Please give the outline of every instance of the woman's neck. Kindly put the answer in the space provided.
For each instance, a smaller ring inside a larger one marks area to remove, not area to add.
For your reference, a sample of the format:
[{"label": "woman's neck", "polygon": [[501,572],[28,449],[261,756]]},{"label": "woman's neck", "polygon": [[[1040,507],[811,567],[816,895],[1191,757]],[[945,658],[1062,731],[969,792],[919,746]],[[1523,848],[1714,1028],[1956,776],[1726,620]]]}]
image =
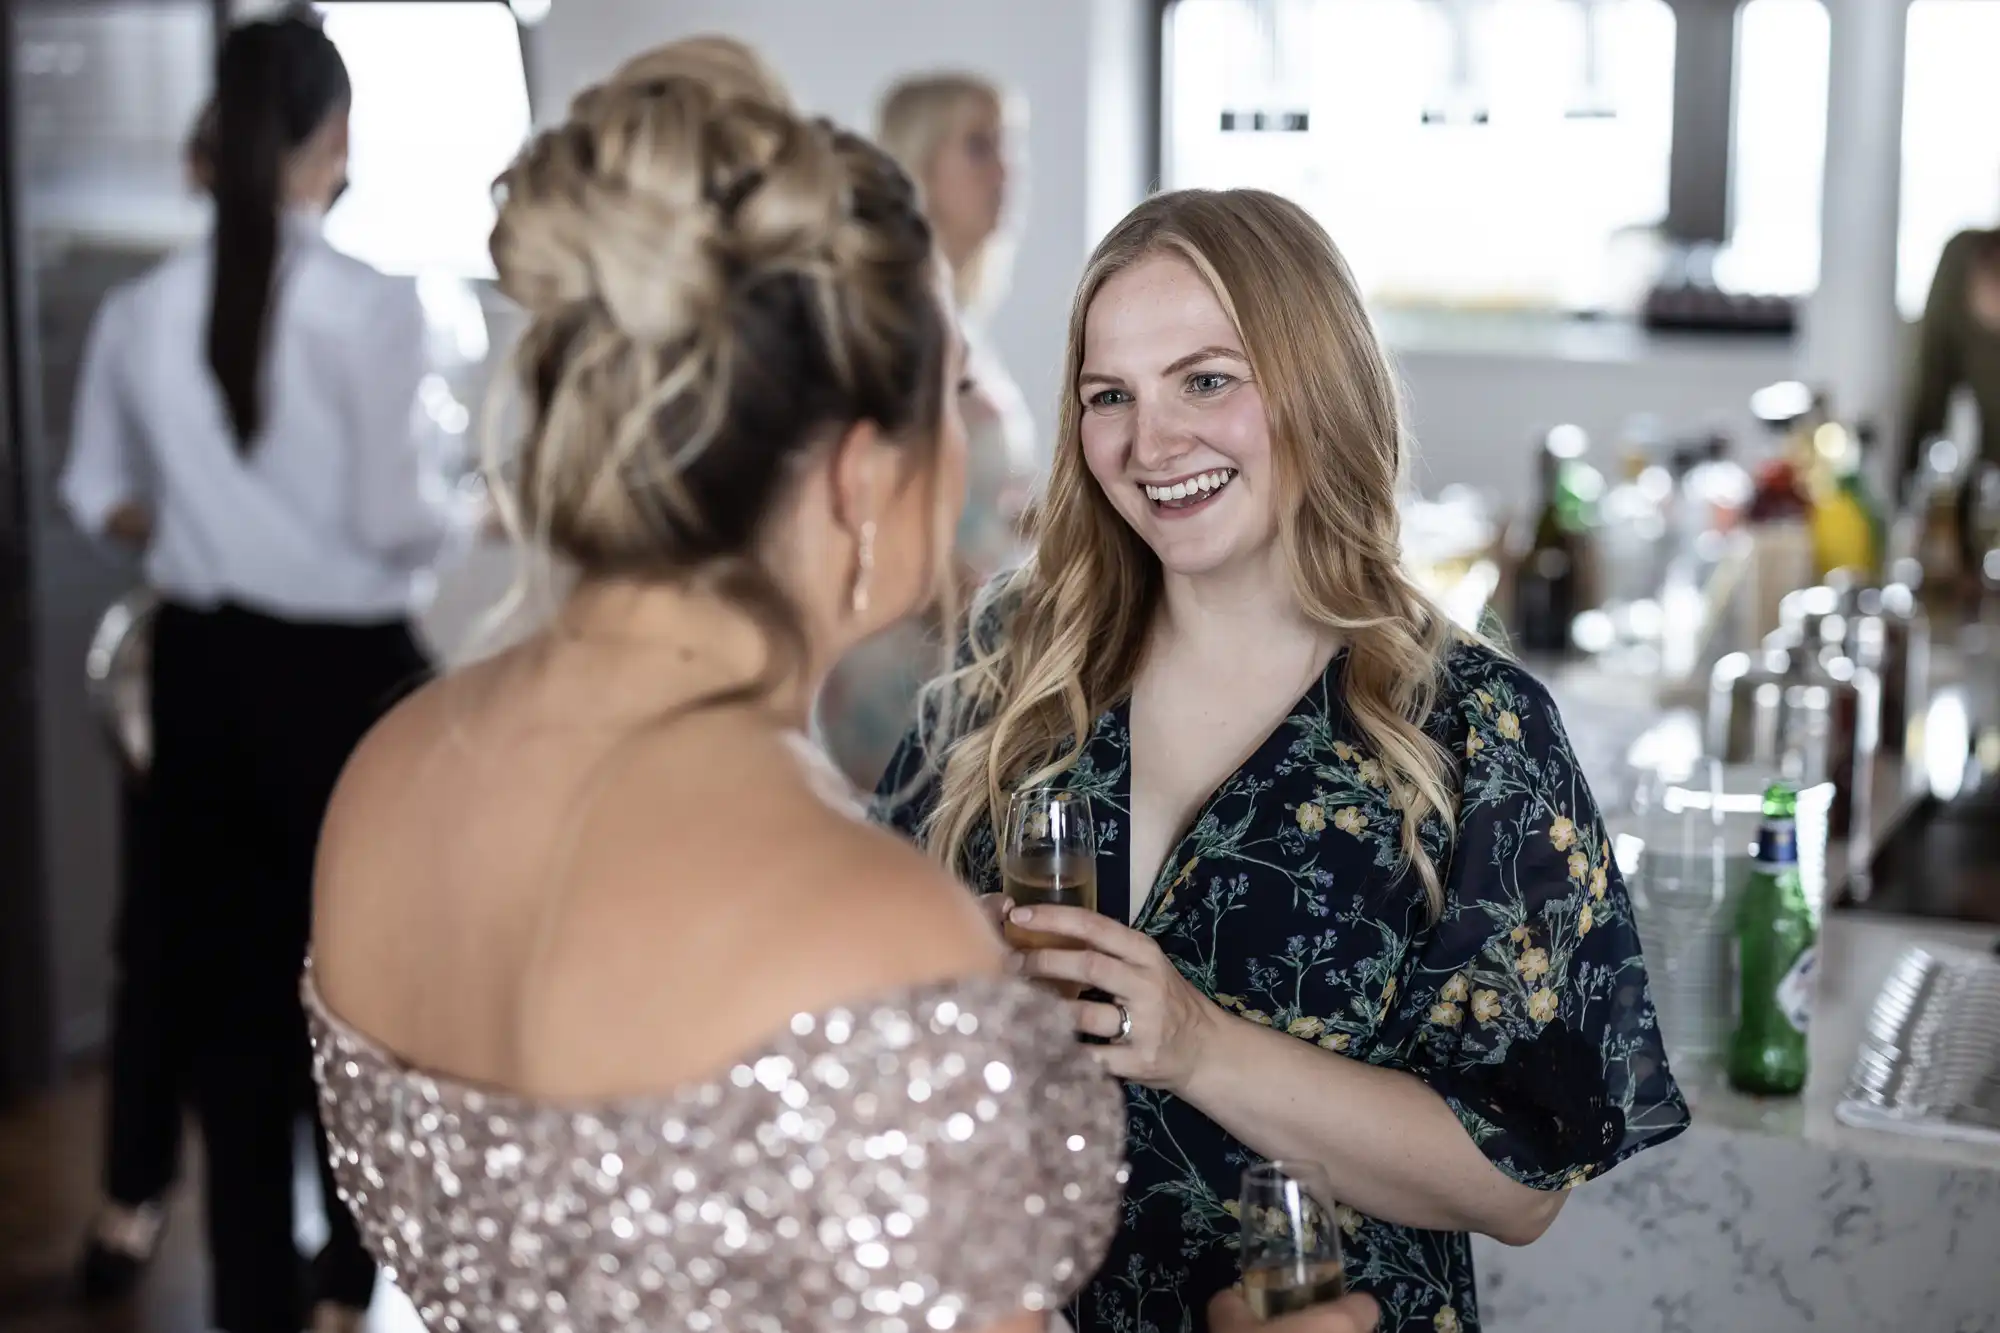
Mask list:
[{"label": "woman's neck", "polygon": [[[693,701],[755,683],[771,662],[771,638],[747,613],[718,597],[687,588],[619,581],[593,581],[580,584],[564,603],[545,642],[545,662],[576,665],[588,681],[589,708],[618,717],[655,715]],[[781,725],[804,727],[821,672],[808,661],[761,704]]]},{"label": "woman's neck", "polygon": [[1260,658],[1278,663],[1309,658],[1322,664],[1338,647],[1338,634],[1307,618],[1292,588],[1280,554],[1274,549],[1266,559],[1239,568],[1197,577],[1167,576],[1153,634],[1155,650],[1223,666],[1242,662],[1245,649],[1253,649]]}]

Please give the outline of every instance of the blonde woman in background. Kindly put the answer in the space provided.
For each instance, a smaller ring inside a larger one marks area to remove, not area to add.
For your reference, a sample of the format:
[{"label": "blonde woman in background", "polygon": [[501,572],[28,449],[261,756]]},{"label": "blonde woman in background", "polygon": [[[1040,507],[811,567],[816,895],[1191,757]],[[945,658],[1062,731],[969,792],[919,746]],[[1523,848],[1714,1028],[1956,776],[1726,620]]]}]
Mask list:
[{"label": "blonde woman in background", "polygon": [[1406,446],[1395,380],[1346,265],[1321,227],[1289,200],[1249,191],[1164,193],[1138,207],[1097,247],[1072,307],[1059,434],[1027,564],[982,598],[960,673],[882,781],[884,815],[982,890],[1000,888],[992,829],[1015,789],[1049,784],[1088,794],[1098,814],[1098,909],[1016,906],[1012,919],[1075,944],[1022,957],[1027,974],[1098,991],[1072,1004],[1072,1022],[1128,1089],[1131,1175],[1119,1241],[1073,1316],[1081,1333],[1208,1329],[1203,1305],[1237,1279],[1235,1199],[1243,1166],[1269,1156],[1324,1162],[1342,1204],[1350,1283],[1379,1300],[1391,1333],[1471,1333],[1478,1328],[1470,1232],[1525,1245],[1553,1222],[1567,1189],[1685,1128],[1689,1117],[1662,1052],[1632,917],[1601,820],[1547,691],[1516,663],[1457,630],[1402,570],[1397,500]]},{"label": "blonde woman in background", "polygon": [[[956,559],[967,591],[1019,561],[1020,524],[1035,474],[1032,418],[1025,399],[981,329],[980,319],[1001,296],[1006,268],[1003,229],[1010,191],[1007,100],[994,84],[975,75],[948,73],[910,78],[895,85],[881,104],[877,140],[918,185],[941,252],[952,268],[953,289],[968,347],[968,373],[973,387],[964,404],[969,446],[967,501],[956,535]],[[940,663],[941,646],[933,624],[911,620],[862,645],[835,671],[819,704],[818,721],[823,740],[850,778],[864,788],[873,787],[912,718],[916,693]]]},{"label": "blonde woman in background", "polygon": [[878,141],[919,185],[941,249],[952,269],[976,393],[966,409],[971,449],[967,508],[959,529],[959,557],[979,581],[1016,561],[1020,520],[1036,470],[1032,418],[1025,399],[984,332],[983,320],[1003,297],[1011,238],[1003,230],[1011,199],[1009,162],[1020,154],[1007,135],[1020,127],[999,87],[973,74],[943,73],[904,80],[889,91],[879,112]]}]

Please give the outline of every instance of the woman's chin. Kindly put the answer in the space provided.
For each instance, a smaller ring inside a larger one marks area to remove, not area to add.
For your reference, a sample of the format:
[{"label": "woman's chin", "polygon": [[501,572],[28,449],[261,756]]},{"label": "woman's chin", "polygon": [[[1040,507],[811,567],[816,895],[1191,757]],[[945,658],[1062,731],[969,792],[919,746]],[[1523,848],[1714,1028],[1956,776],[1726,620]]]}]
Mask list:
[{"label": "woman's chin", "polygon": [[1157,541],[1149,543],[1165,575],[1179,579],[1197,581],[1230,577],[1256,561],[1257,552],[1247,543],[1228,539],[1228,534],[1204,534],[1203,539]]}]

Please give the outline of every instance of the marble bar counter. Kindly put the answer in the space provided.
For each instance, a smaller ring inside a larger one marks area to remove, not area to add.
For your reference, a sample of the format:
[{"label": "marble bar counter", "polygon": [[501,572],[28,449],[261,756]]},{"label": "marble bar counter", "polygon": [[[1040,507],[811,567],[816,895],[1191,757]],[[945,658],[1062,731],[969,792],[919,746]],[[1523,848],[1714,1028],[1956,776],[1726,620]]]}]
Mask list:
[{"label": "marble bar counter", "polygon": [[1550,1232],[1534,1245],[1517,1250],[1481,1240],[1477,1256],[1483,1324],[1489,1333],[1819,1333],[2000,1333],[2000,1149],[1852,1128],[1834,1117],[1876,993],[1905,948],[1919,944],[1990,949],[2000,930],[1837,911],[1824,920],[1809,1085],[1797,1098],[1761,1100],[1738,1094],[1711,1068],[1676,1069],[1695,1114],[1690,1130],[1575,1191]]}]

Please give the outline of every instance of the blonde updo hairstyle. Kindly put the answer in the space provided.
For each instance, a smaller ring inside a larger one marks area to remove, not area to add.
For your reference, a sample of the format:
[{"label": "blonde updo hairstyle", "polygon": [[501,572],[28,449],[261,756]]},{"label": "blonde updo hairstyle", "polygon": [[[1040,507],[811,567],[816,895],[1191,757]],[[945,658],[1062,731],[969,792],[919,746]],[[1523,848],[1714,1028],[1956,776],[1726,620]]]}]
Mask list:
[{"label": "blonde updo hairstyle", "polygon": [[855,134],[793,112],[747,49],[728,44],[690,52],[683,43],[635,61],[608,83],[578,96],[565,123],[536,136],[497,182],[498,218],[490,243],[500,287],[531,319],[513,355],[523,430],[504,458],[488,458],[500,516],[514,534],[556,557],[576,578],[687,582],[723,594],[755,617],[777,642],[760,689],[774,688],[804,657],[802,616],[758,558],[761,537],[796,463],[855,423],[872,422],[886,439],[910,442],[909,476],[935,459],[949,334],[930,232],[910,183],[889,157]]},{"label": "blonde updo hairstyle", "polygon": [[773,68],[750,46],[732,37],[712,34],[691,37],[649,49],[626,61],[604,83],[585,90],[573,105],[571,115],[588,114],[587,100],[619,87],[641,85],[673,79],[691,79],[707,85],[720,99],[745,99],[788,110],[794,106],[790,93]]}]

